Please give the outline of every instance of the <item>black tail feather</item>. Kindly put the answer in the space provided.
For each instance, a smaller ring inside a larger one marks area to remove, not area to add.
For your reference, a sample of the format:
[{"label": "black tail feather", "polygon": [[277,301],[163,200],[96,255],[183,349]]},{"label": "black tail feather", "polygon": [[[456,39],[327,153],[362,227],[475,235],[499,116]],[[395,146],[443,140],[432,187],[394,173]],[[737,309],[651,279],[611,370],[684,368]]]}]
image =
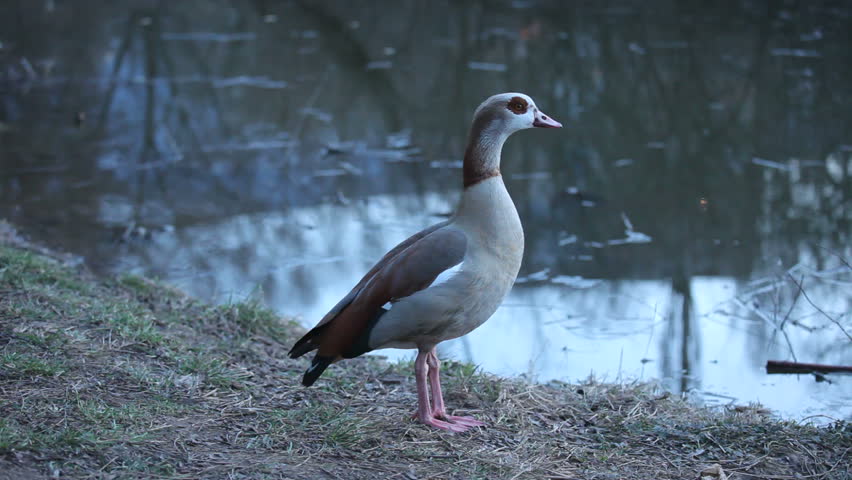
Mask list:
[{"label": "black tail feather", "polygon": [[[369,345],[369,335],[381,316],[389,311],[382,307],[369,322],[364,330],[342,356],[344,358],[354,358],[372,350]],[[289,352],[290,358],[297,358],[313,350],[319,348],[317,337],[329,324],[325,324],[314,328],[297,342]],[[325,370],[338,357],[332,356],[321,356],[318,354],[313,357],[311,365],[305,373],[302,382],[303,386],[311,386]]]},{"label": "black tail feather", "polygon": [[292,349],[288,353],[289,357],[294,359],[299,357],[319,347],[311,341],[304,341],[300,340],[297,344],[294,345]]},{"label": "black tail feather", "polygon": [[333,362],[335,357],[315,355],[312,361],[311,365],[305,373],[302,380],[302,384],[307,387],[311,386],[332,362]]},{"label": "black tail feather", "polygon": [[329,324],[324,324],[313,328],[297,341],[291,349],[288,354],[290,358],[297,358],[313,350],[317,349],[319,345],[317,342],[319,336]]}]

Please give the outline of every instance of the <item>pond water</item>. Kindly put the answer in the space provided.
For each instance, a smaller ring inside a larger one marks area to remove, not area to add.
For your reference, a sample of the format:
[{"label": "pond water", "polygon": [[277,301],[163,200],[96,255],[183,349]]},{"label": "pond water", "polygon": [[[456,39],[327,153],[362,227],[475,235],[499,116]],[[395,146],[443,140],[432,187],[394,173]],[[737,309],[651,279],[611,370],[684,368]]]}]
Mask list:
[{"label": "pond water", "polygon": [[[503,91],[523,91],[566,127],[558,131],[526,131],[511,137],[504,150],[502,172],[524,223],[527,245],[520,278],[507,300],[490,321],[467,337],[442,344],[442,357],[475,362],[488,371],[546,381],[659,379],[666,388],[710,404],[761,402],[787,418],[819,422],[852,418],[852,380],[841,375],[766,375],[766,360],[852,365],[852,205],[852,51],[849,47],[852,8],[843,3],[743,1],[714,6],[698,2],[571,2],[523,0],[484,2],[238,2],[187,0],[180,2],[19,0],[0,5],[0,215],[24,227],[31,236],[77,254],[96,270],[156,276],[203,298],[221,302],[257,294],[278,311],[313,325],[392,245],[453,211],[461,189],[460,161],[472,111],[486,96]],[[400,359],[411,352],[390,350],[376,352]]]}]

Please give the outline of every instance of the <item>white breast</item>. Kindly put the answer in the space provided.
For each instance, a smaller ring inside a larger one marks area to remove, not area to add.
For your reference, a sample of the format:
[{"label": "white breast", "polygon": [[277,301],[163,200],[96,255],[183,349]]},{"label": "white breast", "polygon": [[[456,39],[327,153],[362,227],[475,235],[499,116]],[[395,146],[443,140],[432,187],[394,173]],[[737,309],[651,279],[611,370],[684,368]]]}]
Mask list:
[{"label": "white breast", "polygon": [[515,206],[500,176],[496,176],[483,181],[466,189],[463,194],[457,214],[452,222],[468,235],[469,246],[465,259],[471,258],[479,262],[492,263],[499,273],[511,276],[513,281],[517,274],[522,259],[524,244],[523,229]]}]

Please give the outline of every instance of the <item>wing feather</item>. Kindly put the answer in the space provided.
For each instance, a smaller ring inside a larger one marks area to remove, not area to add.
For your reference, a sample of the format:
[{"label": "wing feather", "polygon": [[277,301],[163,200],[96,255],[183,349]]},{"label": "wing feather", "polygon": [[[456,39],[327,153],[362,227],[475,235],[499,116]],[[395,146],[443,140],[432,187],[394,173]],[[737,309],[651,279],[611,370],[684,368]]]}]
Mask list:
[{"label": "wing feather", "polygon": [[460,230],[442,222],[420,232],[402,242],[384,256],[341,301],[330,310],[317,325],[296,343],[290,352],[290,357],[295,358],[319,347],[318,356],[337,358],[344,355],[352,345],[369,332],[367,330],[375,324],[373,320],[383,313],[382,306],[426,288],[443,272],[462,262],[467,246],[467,236]]}]

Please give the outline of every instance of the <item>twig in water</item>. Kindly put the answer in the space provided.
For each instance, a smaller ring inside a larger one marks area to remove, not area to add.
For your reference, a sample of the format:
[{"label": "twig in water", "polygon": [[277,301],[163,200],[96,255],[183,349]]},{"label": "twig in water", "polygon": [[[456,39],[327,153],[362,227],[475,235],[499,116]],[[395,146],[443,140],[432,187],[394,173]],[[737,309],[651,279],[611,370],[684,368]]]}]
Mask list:
[{"label": "twig in water", "polygon": [[852,264],[849,263],[844,257],[828,248],[818,244],[814,243],[813,245],[826,251],[835,256],[847,267],[851,270],[852,270]]},{"label": "twig in water", "polygon": [[[786,314],[782,320],[780,324],[779,328],[783,329],[784,325],[788,320],[792,312],[796,305],[798,300],[801,295],[802,289],[800,288],[797,292]],[[800,280],[803,284],[804,278],[804,274]],[[789,270],[788,273],[789,276]]]},{"label": "twig in water", "polygon": [[813,307],[824,316],[837,326],[846,336],[852,342],[852,335],[849,334],[838,320],[834,318],[829,315],[819,307],[812,301],[804,290],[802,286],[793,276],[788,274],[793,283],[797,285],[801,293],[808,302]]}]

